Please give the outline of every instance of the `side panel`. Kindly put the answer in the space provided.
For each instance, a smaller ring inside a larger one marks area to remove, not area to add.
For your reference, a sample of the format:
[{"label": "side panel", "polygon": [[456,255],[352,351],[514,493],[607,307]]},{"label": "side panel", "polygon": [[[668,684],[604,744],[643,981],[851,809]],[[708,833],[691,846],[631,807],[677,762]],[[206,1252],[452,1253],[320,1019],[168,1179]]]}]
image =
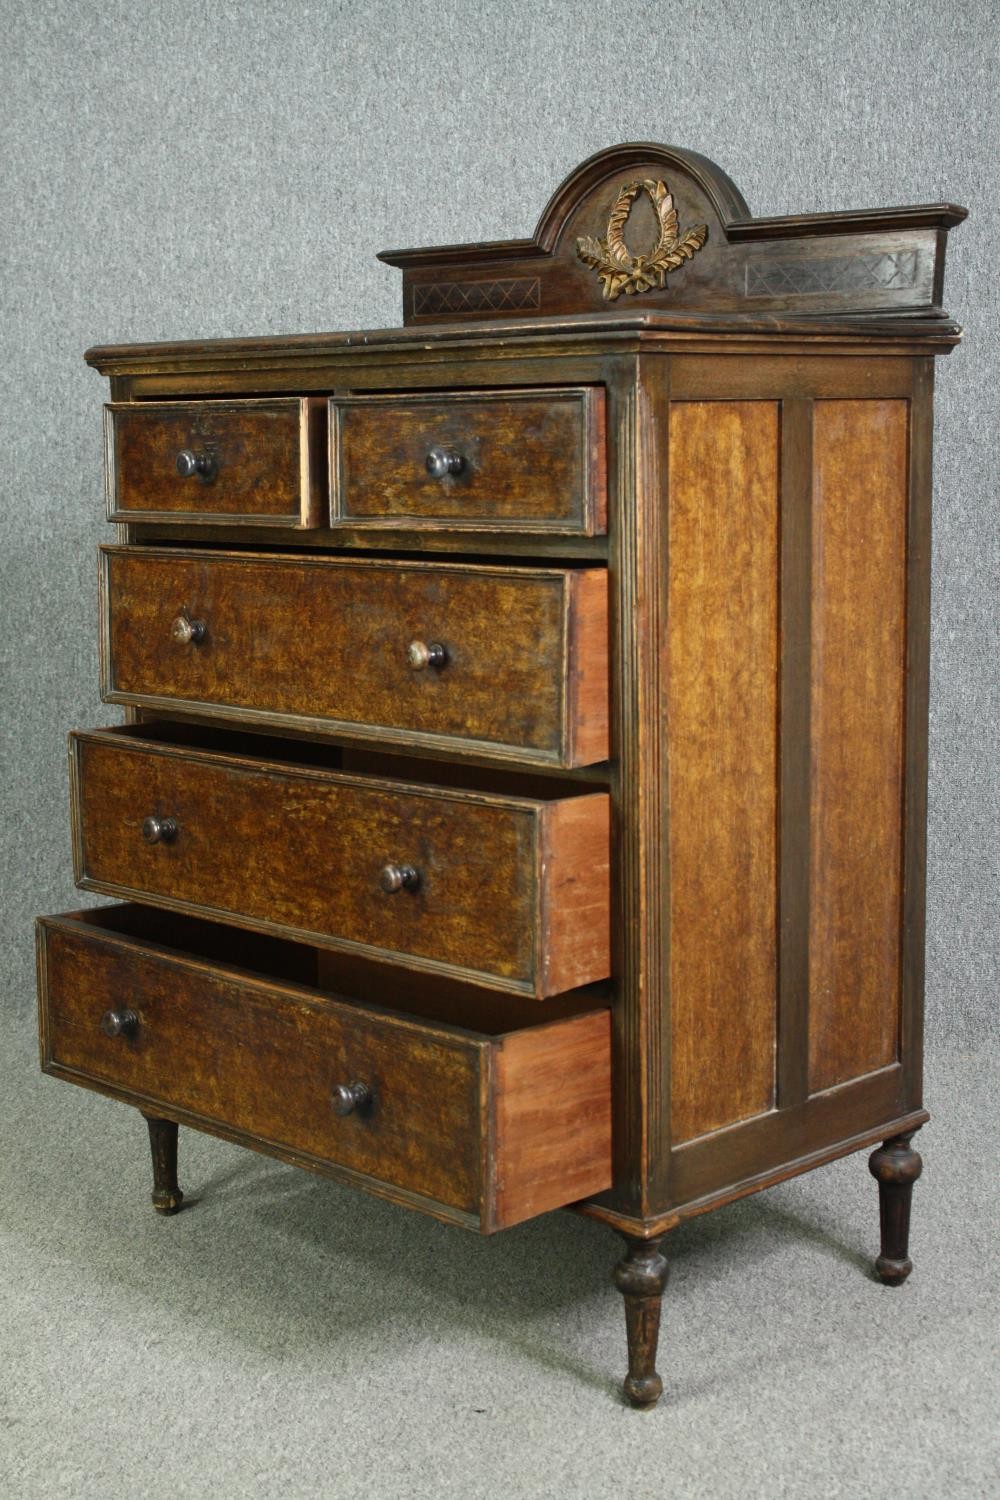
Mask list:
[{"label": "side panel", "polygon": [[667,652],[670,809],[670,982],[672,1005],[672,1126],[675,1143],[769,1110],[773,1102],[777,979],[776,895],[777,836],[779,409],[774,401],[675,403],[670,420],[669,594]]},{"label": "side panel", "polygon": [[811,775],[812,779],[809,964],[809,1088],[813,1093],[882,1068],[896,1060],[899,1029],[908,406],[902,400],[823,400],[815,405],[813,451]]},{"label": "side panel", "polygon": [[599,1011],[549,1026],[538,1027],[504,1036],[495,1053],[493,1228],[501,1229],[610,1187],[612,1179],[611,1142],[611,1043],[609,1011]]}]

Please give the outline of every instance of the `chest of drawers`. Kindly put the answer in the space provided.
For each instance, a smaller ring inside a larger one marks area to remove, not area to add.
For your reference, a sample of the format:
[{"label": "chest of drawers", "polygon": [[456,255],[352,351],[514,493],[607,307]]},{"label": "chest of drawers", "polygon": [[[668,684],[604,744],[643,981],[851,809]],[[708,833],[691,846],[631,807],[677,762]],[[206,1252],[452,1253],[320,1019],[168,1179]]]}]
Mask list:
[{"label": "chest of drawers", "polygon": [[665,1238],[682,1220],[869,1145],[881,1197],[881,1280],[906,1279],[910,1191],[920,1171],[922,949],[932,367],[959,337],[940,307],[945,234],[965,213],[951,205],[756,221],[724,172],[693,153],[642,144],[611,149],[583,163],[554,194],[532,240],[385,254],[404,274],[404,326],[384,332],[98,348],[87,357],[112,383],[105,419],[108,514],[118,531],[100,554],[102,695],[125,710],[125,724],[70,736],[72,831],[76,883],[119,902],[38,921],[41,1051],[44,1070],[138,1106],[149,1123],[157,1211],[178,1211],[177,1125],[207,1130],[485,1234],[570,1205],[625,1237],[616,1279],[626,1301],[630,1401],[653,1405]]}]

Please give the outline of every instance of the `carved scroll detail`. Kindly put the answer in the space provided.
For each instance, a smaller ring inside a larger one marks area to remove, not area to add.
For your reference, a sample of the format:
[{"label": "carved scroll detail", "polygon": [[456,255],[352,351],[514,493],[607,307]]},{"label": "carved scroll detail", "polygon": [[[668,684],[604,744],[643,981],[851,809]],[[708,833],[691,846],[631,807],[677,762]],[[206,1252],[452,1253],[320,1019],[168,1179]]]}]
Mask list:
[{"label": "carved scroll detail", "polygon": [[[708,233],[707,225],[697,225],[680,234],[678,217],[672,197],[663,181],[644,179],[624,184],[610,215],[606,239],[586,236],[577,239],[577,254],[582,261],[598,271],[605,300],[615,300],[623,292],[629,295],[664,287],[667,275],[692,257],[705,243]],[[646,193],[656,213],[659,224],[659,237],[652,254],[633,257],[624,242],[624,228],[640,190]]]}]

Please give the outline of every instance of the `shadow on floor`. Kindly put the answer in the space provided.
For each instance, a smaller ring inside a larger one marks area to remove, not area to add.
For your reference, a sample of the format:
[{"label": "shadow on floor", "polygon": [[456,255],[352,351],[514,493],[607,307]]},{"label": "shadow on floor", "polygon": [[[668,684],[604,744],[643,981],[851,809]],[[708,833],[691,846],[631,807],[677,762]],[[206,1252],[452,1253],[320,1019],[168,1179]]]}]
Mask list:
[{"label": "shadow on floor", "polygon": [[[201,1277],[245,1254],[248,1235],[288,1246],[287,1258],[267,1294],[271,1318],[280,1323],[289,1344],[327,1343],[355,1327],[383,1325],[400,1339],[424,1336],[436,1326],[496,1340],[523,1351],[534,1362],[603,1390],[617,1387],[604,1364],[601,1369],[554,1331],[556,1324],[573,1329],[574,1315],[605,1319],[616,1300],[610,1273],[620,1253],[620,1241],[604,1227],[571,1213],[551,1214],[491,1238],[480,1237],[298,1171],[247,1155],[198,1183],[183,1214],[187,1265]],[[871,1275],[869,1257],[841,1240],[814,1212],[792,1209],[771,1190],[689,1222],[669,1236],[664,1249],[676,1272],[683,1266],[687,1295],[700,1294],[705,1281],[737,1262],[744,1271],[806,1241],[830,1257]],[[260,1284],[243,1289],[259,1307]],[[238,1311],[227,1309],[226,1323],[242,1324]],[[208,1267],[201,1246],[211,1246]]]}]

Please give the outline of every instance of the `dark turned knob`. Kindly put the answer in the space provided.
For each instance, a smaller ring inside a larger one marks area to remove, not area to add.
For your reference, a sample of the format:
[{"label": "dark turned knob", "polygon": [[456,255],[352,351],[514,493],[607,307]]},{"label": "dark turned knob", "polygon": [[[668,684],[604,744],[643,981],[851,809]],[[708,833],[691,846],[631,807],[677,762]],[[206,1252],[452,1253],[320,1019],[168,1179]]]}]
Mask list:
[{"label": "dark turned knob", "polygon": [[371,1101],[371,1092],[366,1084],[359,1082],[336,1085],[332,1090],[331,1097],[334,1111],[337,1115],[346,1117],[357,1110],[363,1110]]},{"label": "dark turned knob", "polygon": [[442,644],[434,642],[430,643],[414,640],[408,645],[407,652],[409,665],[414,670],[424,670],[428,668],[442,669],[446,664],[448,659],[446,648]]},{"label": "dark turned knob", "polygon": [[179,830],[177,822],[174,818],[169,816],[165,817],[148,816],[142,822],[142,835],[145,841],[150,844],[162,843],[170,843],[176,838]]},{"label": "dark turned knob", "polygon": [[217,461],[212,454],[203,452],[197,453],[189,449],[183,449],[177,454],[176,463],[177,473],[184,478],[198,476],[203,482],[207,482],[214,477],[217,467]]},{"label": "dark turned knob", "polygon": [[435,446],[428,451],[426,458],[426,470],[432,477],[441,478],[460,473],[465,466],[465,460],[463,456],[456,452]]},{"label": "dark turned knob", "polygon": [[172,621],[170,633],[173,639],[181,644],[200,644],[205,640],[207,626],[204,621],[189,618],[184,615],[179,615]]},{"label": "dark turned knob", "polygon": [[420,875],[415,867],[408,865],[399,865],[390,863],[383,868],[380,874],[380,883],[382,890],[388,894],[394,893],[404,889],[412,891],[417,889],[420,883]]},{"label": "dark turned knob", "polygon": [[108,1037],[131,1036],[138,1030],[139,1018],[136,1012],[128,1008],[117,1010],[109,1010],[102,1016],[100,1024],[102,1032]]}]

